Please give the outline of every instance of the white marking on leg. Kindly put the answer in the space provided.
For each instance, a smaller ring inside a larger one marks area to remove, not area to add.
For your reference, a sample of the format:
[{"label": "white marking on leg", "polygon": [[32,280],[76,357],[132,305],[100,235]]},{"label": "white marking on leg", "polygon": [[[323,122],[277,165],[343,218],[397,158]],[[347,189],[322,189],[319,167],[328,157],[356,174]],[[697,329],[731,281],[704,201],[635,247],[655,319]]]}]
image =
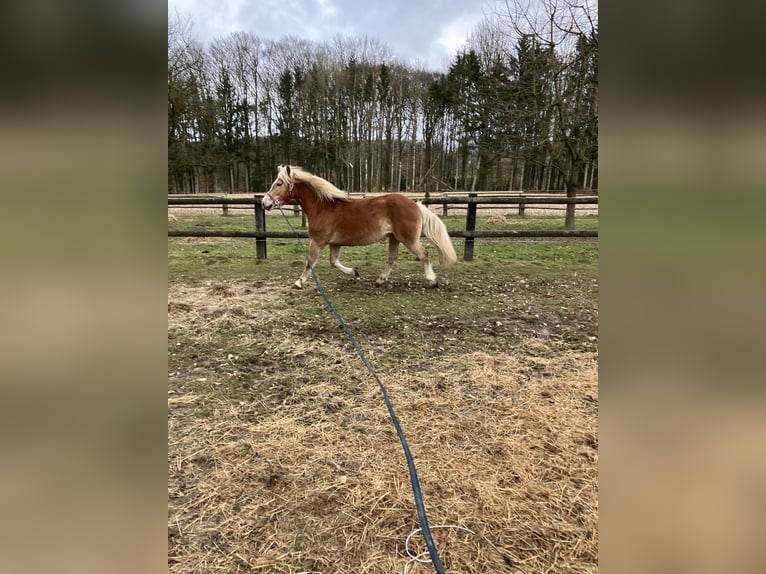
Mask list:
[{"label": "white marking on leg", "polygon": [[358,273],[352,268],[347,267],[340,263],[338,257],[340,249],[340,246],[330,246],[330,258],[331,264],[342,272],[348,275],[354,275],[358,276]]},{"label": "white marking on leg", "polygon": [[382,285],[388,278],[390,274],[391,270],[391,266],[387,265],[382,272],[375,282],[376,285]]},{"label": "white marking on leg", "polygon": [[425,276],[428,281],[433,284],[436,283],[437,278],[434,272],[430,261],[425,261],[424,266]]},{"label": "white marking on leg", "polygon": [[411,247],[410,246],[411,251],[419,258],[423,265],[425,277],[431,285],[435,285],[437,279],[429,259],[428,254],[424,247],[419,242]]}]

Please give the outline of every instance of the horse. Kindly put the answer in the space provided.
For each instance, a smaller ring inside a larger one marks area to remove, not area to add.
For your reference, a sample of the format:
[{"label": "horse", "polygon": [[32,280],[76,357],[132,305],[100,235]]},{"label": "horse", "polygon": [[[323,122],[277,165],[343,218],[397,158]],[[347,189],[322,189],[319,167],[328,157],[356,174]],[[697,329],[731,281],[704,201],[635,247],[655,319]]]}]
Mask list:
[{"label": "horse", "polygon": [[280,165],[276,178],[262,200],[262,207],[266,210],[282,204],[299,204],[308,219],[309,252],[305,269],[293,286],[298,289],[302,289],[322,250],[329,245],[331,264],[345,274],[359,278],[358,270],[342,265],[338,259],[341,246],[361,246],[373,244],[388,237],[388,257],[385,267],[375,282],[378,287],[387,280],[397,257],[400,243],[404,244],[422,263],[426,280],[434,288],[438,283],[426,250],[420,242],[421,233],[429,238],[437,249],[441,265],[445,267],[455,262],[457,257],[444,223],[424,205],[398,193],[391,193],[365,198],[351,198],[328,181],[296,166]]}]

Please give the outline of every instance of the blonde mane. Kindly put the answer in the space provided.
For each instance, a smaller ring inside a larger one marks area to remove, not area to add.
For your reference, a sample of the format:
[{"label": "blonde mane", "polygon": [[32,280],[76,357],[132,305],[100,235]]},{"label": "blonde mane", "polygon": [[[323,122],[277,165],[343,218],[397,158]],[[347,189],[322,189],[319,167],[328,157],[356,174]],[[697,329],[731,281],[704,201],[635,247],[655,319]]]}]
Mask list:
[{"label": "blonde mane", "polygon": [[[307,184],[314,192],[321,201],[347,201],[348,197],[347,193],[339,189],[325,179],[310,173],[297,166],[290,166],[291,174],[295,182],[299,182]],[[289,182],[291,178],[287,173],[287,166],[279,166],[279,177],[283,177],[284,181]]]}]

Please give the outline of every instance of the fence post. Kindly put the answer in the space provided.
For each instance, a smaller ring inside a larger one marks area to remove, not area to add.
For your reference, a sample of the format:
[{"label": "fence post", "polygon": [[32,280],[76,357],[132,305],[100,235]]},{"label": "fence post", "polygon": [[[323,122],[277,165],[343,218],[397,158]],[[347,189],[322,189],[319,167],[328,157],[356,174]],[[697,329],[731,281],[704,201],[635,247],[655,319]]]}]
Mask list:
[{"label": "fence post", "polygon": [[[475,231],[476,225],[477,204],[469,202],[467,206],[466,227],[466,231]],[[466,237],[464,247],[464,261],[473,261],[474,242],[475,237]],[[469,193],[468,195],[469,199],[478,197],[476,193]]]},{"label": "fence post", "polygon": [[228,204],[224,202],[222,205],[222,212],[223,216],[228,216],[229,214],[229,208]]},{"label": "fence post", "polygon": [[[255,225],[256,231],[266,231],[266,222],[265,211],[262,206],[256,195],[254,205],[254,209]],[[267,257],[266,238],[256,237],[256,255],[257,259],[266,259]]]},{"label": "fence post", "polygon": [[525,215],[525,208],[526,206],[524,200],[524,193],[522,190],[520,193],[520,201],[518,207],[518,215],[522,217],[526,216]]}]

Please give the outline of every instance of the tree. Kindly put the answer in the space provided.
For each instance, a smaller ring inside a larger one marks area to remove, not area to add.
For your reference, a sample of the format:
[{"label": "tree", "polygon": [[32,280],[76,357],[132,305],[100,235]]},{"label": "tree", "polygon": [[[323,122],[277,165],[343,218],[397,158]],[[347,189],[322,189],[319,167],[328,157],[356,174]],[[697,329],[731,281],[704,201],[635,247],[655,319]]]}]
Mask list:
[{"label": "tree", "polygon": [[597,76],[598,31],[591,16],[594,0],[576,5],[570,0],[541,0],[542,11],[535,11],[532,0],[497,0],[497,10],[477,27],[464,48],[456,54],[447,74],[429,72],[398,62],[383,43],[363,37],[337,37],[331,42],[319,44],[293,36],[263,42],[254,34],[239,32],[214,40],[206,50],[193,41],[189,21],[178,18],[168,24],[168,122],[169,190],[262,190],[272,179],[276,163],[298,163],[350,191],[457,188],[472,189],[567,189],[571,193],[598,180],[598,89]]},{"label": "tree", "polygon": [[446,103],[455,119],[459,130],[458,135],[458,151],[460,158],[461,187],[465,189],[467,185],[467,176],[472,175],[471,189],[475,187],[476,176],[474,170],[469,170],[469,162],[476,164],[476,153],[479,141],[479,133],[482,128],[482,103],[480,88],[482,72],[478,56],[474,49],[457,55],[447,74],[443,93],[446,97]]},{"label": "tree", "polygon": [[280,76],[278,91],[278,96],[276,126],[279,133],[280,150],[285,162],[289,164],[293,162],[292,153],[292,142],[295,135],[297,123],[296,118],[296,113],[293,95],[295,85],[292,73],[288,70],[284,70]]},{"label": "tree", "polygon": [[[529,48],[535,67],[533,77],[543,72],[542,84],[548,92],[542,100],[536,81],[529,84],[519,81],[519,97],[529,98],[532,106],[543,105],[542,109],[534,109],[535,117],[540,123],[531,129],[539,130],[540,141],[552,166],[562,175],[569,198],[575,196],[578,189],[586,184],[585,178],[588,167],[595,161],[598,117],[598,84],[596,70],[598,45],[597,6],[594,0],[503,0],[495,13],[498,23],[510,33],[522,39]],[[568,205],[565,227],[574,228],[574,205]]]},{"label": "tree", "polygon": [[197,162],[195,144],[199,139],[198,120],[202,107],[203,91],[201,87],[204,82],[206,59],[204,52],[192,36],[192,23],[190,18],[176,14],[175,18],[169,19],[168,24],[168,157],[169,189],[177,191],[199,188],[199,174],[196,168]]}]

